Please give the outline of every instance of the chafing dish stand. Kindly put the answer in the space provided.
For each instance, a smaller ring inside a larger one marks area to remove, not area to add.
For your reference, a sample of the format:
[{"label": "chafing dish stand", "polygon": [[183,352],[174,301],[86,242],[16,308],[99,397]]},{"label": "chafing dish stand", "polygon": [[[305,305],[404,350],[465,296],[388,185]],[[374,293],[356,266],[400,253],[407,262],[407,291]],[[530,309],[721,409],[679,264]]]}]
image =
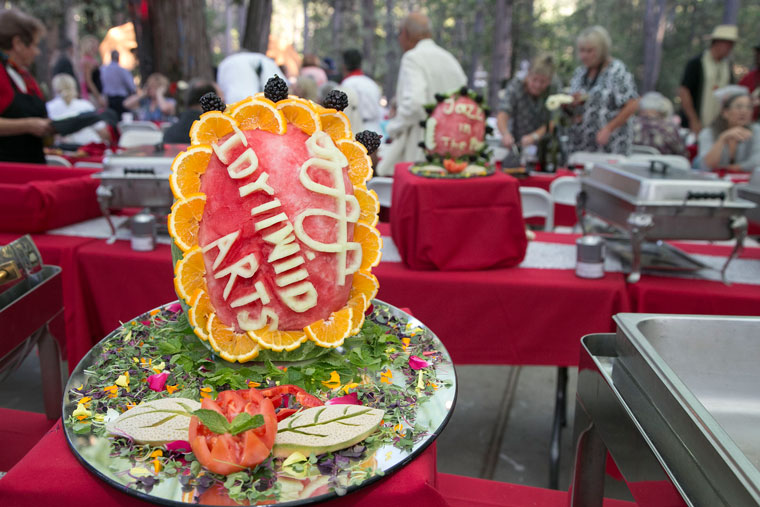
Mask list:
[{"label": "chafing dish stand", "polygon": [[617,334],[594,334],[583,337],[579,369],[574,428],[576,451],[568,503],[573,507],[602,507],[607,451],[611,456],[638,505],[650,507],[694,506],[725,507],[760,506],[760,422],[757,359],[760,348],[760,318],[640,314],[620,314],[615,316]]},{"label": "chafing dish stand", "polygon": [[588,233],[584,218],[587,211],[625,232],[631,239],[632,263],[628,281],[633,284],[640,279],[642,243],[646,240],[720,240],[737,239],[734,248],[721,271],[725,284],[727,267],[742,249],[748,226],[745,213],[754,207],[754,203],[733,197],[732,182],[717,179],[710,175],[670,167],[660,161],[644,162],[629,161],[621,165],[597,163],[589,173],[581,177],[581,190],[577,198],[576,210],[584,235]]},{"label": "chafing dish stand", "polygon": [[62,384],[60,352],[58,344],[50,329],[50,325],[54,320],[63,319],[63,308],[61,268],[57,266],[43,265],[39,271],[28,275],[0,294],[0,336],[4,344],[2,348],[10,350],[0,357],[0,380],[17,368],[35,345],[38,345],[45,411],[48,419],[58,419],[61,415]]}]

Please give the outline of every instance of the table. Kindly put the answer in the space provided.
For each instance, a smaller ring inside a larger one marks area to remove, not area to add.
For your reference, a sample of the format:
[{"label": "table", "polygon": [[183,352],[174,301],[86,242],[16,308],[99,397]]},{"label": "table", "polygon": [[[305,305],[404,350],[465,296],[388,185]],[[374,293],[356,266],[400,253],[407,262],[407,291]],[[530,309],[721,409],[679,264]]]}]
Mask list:
[{"label": "table", "polygon": [[490,176],[461,179],[428,178],[414,175],[402,164],[398,164],[395,171],[392,200],[394,204],[391,219],[393,237],[402,259],[411,268],[443,271],[456,270],[473,270],[515,266],[523,259],[527,243],[521,209],[517,179],[502,173],[496,173]]}]

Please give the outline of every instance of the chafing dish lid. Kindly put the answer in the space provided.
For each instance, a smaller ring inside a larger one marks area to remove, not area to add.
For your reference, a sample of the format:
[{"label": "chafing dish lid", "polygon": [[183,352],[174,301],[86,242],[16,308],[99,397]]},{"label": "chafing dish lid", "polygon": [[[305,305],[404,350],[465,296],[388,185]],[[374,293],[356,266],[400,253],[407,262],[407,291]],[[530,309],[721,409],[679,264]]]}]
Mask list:
[{"label": "chafing dish lid", "polygon": [[157,150],[153,147],[138,147],[104,157],[103,165],[105,170],[93,176],[97,178],[132,178],[167,179],[171,172],[171,165],[176,155],[180,152],[182,147],[172,145],[166,149]]},{"label": "chafing dish lid", "polygon": [[661,202],[685,202],[689,196],[698,196],[699,200],[693,203],[706,204],[710,202],[737,203],[730,190],[733,184],[729,181],[717,179],[716,175],[674,168],[662,163],[651,163],[644,161],[628,161],[620,165],[614,165],[602,163],[595,164],[590,173],[583,178],[583,183],[604,190],[640,204],[647,204]]}]

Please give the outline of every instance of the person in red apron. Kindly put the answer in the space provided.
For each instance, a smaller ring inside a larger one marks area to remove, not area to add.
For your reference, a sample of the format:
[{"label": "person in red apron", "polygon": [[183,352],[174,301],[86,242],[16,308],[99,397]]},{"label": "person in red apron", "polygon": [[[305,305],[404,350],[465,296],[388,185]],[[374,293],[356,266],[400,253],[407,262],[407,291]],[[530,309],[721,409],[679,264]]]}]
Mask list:
[{"label": "person in red apron", "polygon": [[40,21],[16,9],[2,9],[0,13],[0,161],[8,161],[38,163],[45,163],[43,148],[43,138],[53,134],[53,129],[47,115],[44,99],[37,83],[28,71],[35,58],[39,53],[38,42],[46,30]]}]

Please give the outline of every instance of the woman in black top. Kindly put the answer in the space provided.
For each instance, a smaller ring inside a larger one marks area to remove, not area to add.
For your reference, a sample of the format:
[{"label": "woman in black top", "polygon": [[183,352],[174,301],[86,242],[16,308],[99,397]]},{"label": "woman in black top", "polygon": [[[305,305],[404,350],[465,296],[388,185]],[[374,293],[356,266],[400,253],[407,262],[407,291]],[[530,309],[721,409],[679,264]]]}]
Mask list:
[{"label": "woman in black top", "polygon": [[39,87],[28,70],[39,52],[38,43],[45,30],[40,21],[15,9],[0,10],[0,160],[20,162],[45,163],[43,148],[43,138],[54,133],[47,115],[45,103]]}]

